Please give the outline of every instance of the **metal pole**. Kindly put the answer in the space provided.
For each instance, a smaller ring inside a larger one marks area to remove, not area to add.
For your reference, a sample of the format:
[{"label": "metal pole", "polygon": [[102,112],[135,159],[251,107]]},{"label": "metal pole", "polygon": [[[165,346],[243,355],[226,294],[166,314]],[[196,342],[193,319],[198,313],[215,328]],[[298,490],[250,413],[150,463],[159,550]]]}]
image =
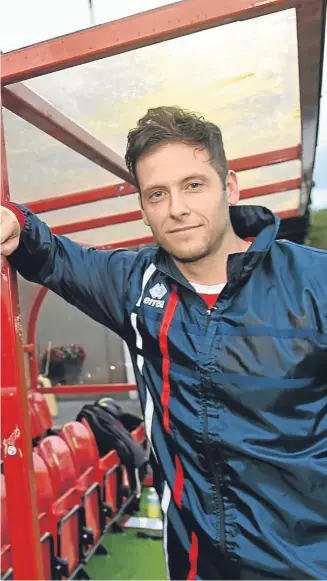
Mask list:
[{"label": "metal pole", "polygon": [[[40,537],[37,513],[35,486],[32,459],[32,442],[28,410],[27,391],[25,381],[21,323],[18,302],[18,294],[16,274],[3,259],[1,267],[1,431],[3,457],[3,463],[6,485],[7,508],[9,517],[12,561],[15,580],[44,579],[41,551]],[[3,124],[1,114],[1,161],[2,177],[1,200],[9,200],[9,190]]]},{"label": "metal pole", "polygon": [[90,23],[92,27],[95,26],[95,19],[94,6],[92,0],[88,0],[89,11],[90,15]]}]

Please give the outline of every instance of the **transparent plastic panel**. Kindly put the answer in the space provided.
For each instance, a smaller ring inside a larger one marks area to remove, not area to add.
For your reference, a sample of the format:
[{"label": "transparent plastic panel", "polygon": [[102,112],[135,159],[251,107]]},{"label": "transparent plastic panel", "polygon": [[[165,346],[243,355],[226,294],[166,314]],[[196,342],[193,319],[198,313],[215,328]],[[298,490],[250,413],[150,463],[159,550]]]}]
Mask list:
[{"label": "transparent plastic panel", "polygon": [[238,178],[240,189],[246,189],[284,181],[301,177],[301,162],[298,160],[291,161],[258,168],[241,172],[238,173]]},{"label": "transparent plastic panel", "polygon": [[111,184],[119,182],[118,178],[104,169],[82,156],[4,108],[4,125],[6,144],[8,171],[11,199],[17,202],[24,203]]},{"label": "transparent plastic panel", "polygon": [[293,190],[286,192],[281,192],[264,196],[259,196],[255,198],[243,200],[238,203],[244,205],[253,205],[264,206],[272,211],[277,213],[279,212],[297,209],[299,207],[300,197],[300,190]]},{"label": "transparent plastic panel", "polygon": [[26,84],[115,150],[124,156],[128,131],[149,108],[161,105],[176,105],[198,112],[221,127],[223,133],[227,154],[230,159],[295,145],[301,141],[296,16],[292,9],[242,22],[238,22],[171,40],[27,81]]},{"label": "transparent plastic panel", "polygon": [[152,235],[150,228],[145,226],[143,222],[139,220],[139,221],[124,223],[111,226],[108,226],[91,230],[69,234],[70,239],[90,245],[96,245],[109,244],[115,242],[137,238],[147,237]]},{"label": "transparent plastic panel", "polygon": [[[125,359],[123,351],[123,344],[120,338],[110,331],[92,320],[80,311],[76,309],[54,294],[49,292],[45,299],[40,312],[37,329],[37,336],[41,371],[47,349],[56,346],[71,344],[81,345],[87,355],[78,370],[78,379],[73,383],[90,384],[115,383],[126,383],[126,376]],[[62,384],[69,383],[65,375],[65,369],[58,370],[64,374]],[[54,382],[58,381],[58,376]]]},{"label": "transparent plastic panel", "polygon": [[[232,159],[297,145],[301,140],[300,119],[297,42],[295,10],[289,10],[274,14],[201,32],[27,81],[26,84],[91,133],[123,156],[125,152],[127,134],[149,107],[160,105],[178,105],[198,112],[221,127],[228,159]],[[11,195],[12,199],[21,203],[95,188],[119,182],[118,178],[86,159],[9,112],[5,111],[5,128]],[[40,215],[50,226],[138,209],[137,196],[133,195],[79,206]],[[239,173],[240,189],[301,177],[301,164],[298,160]],[[140,223],[135,222],[73,234],[72,238],[96,244],[148,235],[150,231]],[[137,3],[122,3],[121,10],[136,9]],[[96,0],[93,9],[107,10],[106,5]]]}]

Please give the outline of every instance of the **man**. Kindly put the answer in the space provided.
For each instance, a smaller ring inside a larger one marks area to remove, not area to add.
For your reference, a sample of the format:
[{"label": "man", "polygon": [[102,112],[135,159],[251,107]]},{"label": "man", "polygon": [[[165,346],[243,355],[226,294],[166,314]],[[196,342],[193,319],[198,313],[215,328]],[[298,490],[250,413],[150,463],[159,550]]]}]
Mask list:
[{"label": "man", "polygon": [[169,576],[174,579],[324,579],[327,575],[327,252],[275,239],[280,221],[264,207],[236,206],[239,196],[236,174],[228,169],[220,131],[215,125],[178,108],[162,107],[150,110],[129,135],[125,162],[138,183],[143,220],[152,230],[160,249],[146,248],[137,253],[123,250],[106,252],[86,249],[64,237],[54,237],[48,227],[24,207],[7,204],[2,217],[3,253],[25,278],[47,286],[63,298],[120,335],[130,348],[148,435],[161,475],[160,492],[164,517],[164,542]]}]

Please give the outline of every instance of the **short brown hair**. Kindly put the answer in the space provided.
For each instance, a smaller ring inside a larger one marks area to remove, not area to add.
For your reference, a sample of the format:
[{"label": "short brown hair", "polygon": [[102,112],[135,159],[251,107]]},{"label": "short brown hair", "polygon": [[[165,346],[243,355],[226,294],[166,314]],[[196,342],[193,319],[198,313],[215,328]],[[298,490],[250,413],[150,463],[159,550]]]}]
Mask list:
[{"label": "short brown hair", "polygon": [[190,144],[198,145],[208,150],[210,157],[210,162],[216,170],[222,181],[223,185],[225,185],[228,169],[227,161],[224,149],[221,131],[215,124],[207,121],[201,116],[178,107],[165,106],[161,106],[156,108],[152,108],[137,122],[137,127],[129,131],[125,159],[128,170],[131,172],[138,186],[139,186],[136,174],[136,163],[142,155],[162,144],[175,141]]}]

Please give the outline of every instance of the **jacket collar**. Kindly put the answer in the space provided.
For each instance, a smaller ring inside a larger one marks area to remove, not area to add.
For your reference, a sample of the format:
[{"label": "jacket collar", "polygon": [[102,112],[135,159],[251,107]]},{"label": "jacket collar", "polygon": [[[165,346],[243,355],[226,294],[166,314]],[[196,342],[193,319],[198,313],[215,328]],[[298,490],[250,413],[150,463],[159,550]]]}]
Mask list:
[{"label": "jacket collar", "polygon": [[[254,269],[260,264],[271,247],[276,237],[279,227],[280,219],[267,208],[260,206],[239,205],[241,206],[230,206],[230,216],[232,225],[236,234],[242,238],[255,237],[254,241],[248,252],[229,255],[227,264],[228,284],[228,289],[230,295],[240,284],[245,282],[249,277]],[[161,248],[158,248],[154,263],[158,269],[182,284],[192,289],[194,289],[180,272],[167,252]]]}]

